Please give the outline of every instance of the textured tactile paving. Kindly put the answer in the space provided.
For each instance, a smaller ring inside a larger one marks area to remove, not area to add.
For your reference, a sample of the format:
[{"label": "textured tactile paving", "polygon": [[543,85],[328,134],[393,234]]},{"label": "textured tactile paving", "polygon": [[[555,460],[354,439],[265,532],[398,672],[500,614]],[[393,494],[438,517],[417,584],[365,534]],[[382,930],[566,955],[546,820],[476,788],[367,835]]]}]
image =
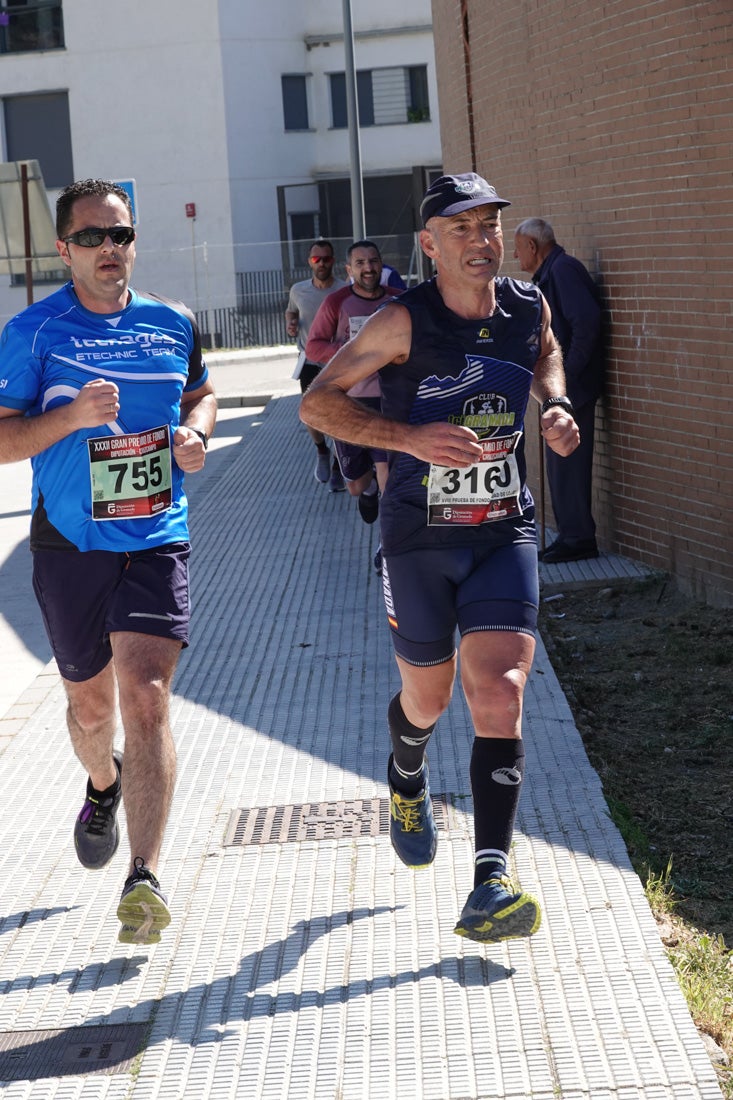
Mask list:
[{"label": "textured tactile paving", "polygon": [[330,494],[312,478],[312,445],[297,421],[297,398],[286,397],[223,424],[202,476],[192,479],[194,636],[176,675],[172,713],[179,758],[179,781],[159,874],[174,916],[159,946],[147,949],[118,945],[115,908],[126,873],[125,834],[119,855],[102,872],[84,872],[75,861],[70,832],[83,797],[84,777],[69,748],[60,683],[47,689],[0,758],[3,899],[0,923],[0,1032],[144,1025],[150,1032],[135,1072],[67,1075],[4,1083],[3,1100],[209,1098],[234,1100],[720,1100],[715,1075],[687,1011],[645,900],[541,643],[525,701],[528,771],[512,856],[518,879],[542,901],[543,925],[534,938],[485,949],[452,933],[472,880],[468,719],[459,691],[430,746],[431,785],[450,794],[450,827],[441,830],[435,864],[414,874],[399,864],[384,833],[225,845],[232,816],[253,808],[381,804],[386,798],[386,707],[398,684],[377,579],[371,565],[378,532],[363,525],[348,494]]}]

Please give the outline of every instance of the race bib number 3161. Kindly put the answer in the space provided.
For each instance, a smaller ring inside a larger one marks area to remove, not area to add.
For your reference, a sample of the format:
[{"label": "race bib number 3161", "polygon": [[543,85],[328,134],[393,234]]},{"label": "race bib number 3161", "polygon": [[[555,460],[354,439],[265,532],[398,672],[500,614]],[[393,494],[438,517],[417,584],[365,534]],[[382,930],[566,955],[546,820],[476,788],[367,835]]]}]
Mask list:
[{"label": "race bib number 3161", "polygon": [[481,460],[469,467],[461,469],[431,465],[428,483],[428,524],[461,526],[476,525],[521,515],[522,511],[520,500],[521,484],[515,451],[522,434],[516,433],[512,436],[480,440],[483,452]]},{"label": "race bib number 3161", "polygon": [[172,481],[170,436],[168,424],[141,433],[88,439],[88,446],[90,467],[92,516],[95,521],[139,518],[153,516],[170,508],[172,501]]}]

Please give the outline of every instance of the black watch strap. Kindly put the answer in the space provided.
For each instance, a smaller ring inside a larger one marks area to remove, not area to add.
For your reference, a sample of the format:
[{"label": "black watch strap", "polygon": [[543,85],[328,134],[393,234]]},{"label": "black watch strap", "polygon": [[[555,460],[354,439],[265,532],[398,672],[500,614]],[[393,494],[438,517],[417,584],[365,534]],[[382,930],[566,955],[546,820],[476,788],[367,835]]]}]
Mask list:
[{"label": "black watch strap", "polygon": [[543,414],[553,407],[560,407],[566,410],[571,415],[573,415],[573,404],[567,396],[558,396],[546,399],[541,405],[541,414]]},{"label": "black watch strap", "polygon": [[205,451],[208,449],[208,438],[206,434],[203,430],[195,428],[191,428],[191,430],[200,437],[203,443]]}]

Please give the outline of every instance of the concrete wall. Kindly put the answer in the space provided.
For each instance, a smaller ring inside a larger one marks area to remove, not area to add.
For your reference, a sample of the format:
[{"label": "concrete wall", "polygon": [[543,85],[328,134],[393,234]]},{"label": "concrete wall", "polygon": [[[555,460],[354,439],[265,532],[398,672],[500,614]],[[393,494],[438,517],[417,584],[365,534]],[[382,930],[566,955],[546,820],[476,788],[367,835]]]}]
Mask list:
[{"label": "concrete wall", "polygon": [[[733,605],[733,377],[731,369],[733,234],[733,10],[728,2],[553,0],[520,0],[509,6],[466,0],[470,50],[470,81],[466,81],[460,0],[432,0],[445,169],[470,170],[472,164],[514,202],[504,215],[507,274],[520,275],[512,255],[514,226],[528,215],[549,217],[561,244],[585,263],[604,288],[609,326],[609,381],[598,424],[595,478],[595,511],[602,545],[674,574],[687,590],[714,603]],[[473,149],[467,105],[473,102]]]}]

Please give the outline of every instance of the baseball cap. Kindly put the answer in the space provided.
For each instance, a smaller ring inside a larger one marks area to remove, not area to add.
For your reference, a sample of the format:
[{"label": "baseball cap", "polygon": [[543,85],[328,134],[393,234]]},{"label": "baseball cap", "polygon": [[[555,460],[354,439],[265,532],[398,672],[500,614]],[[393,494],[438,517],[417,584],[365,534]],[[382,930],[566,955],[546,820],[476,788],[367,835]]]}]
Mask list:
[{"label": "baseball cap", "polygon": [[510,201],[500,198],[493,186],[482,177],[473,172],[442,176],[434,181],[426,192],[421,204],[420,213],[423,226],[434,216],[448,217],[480,205],[493,204],[502,207],[511,205]]}]

